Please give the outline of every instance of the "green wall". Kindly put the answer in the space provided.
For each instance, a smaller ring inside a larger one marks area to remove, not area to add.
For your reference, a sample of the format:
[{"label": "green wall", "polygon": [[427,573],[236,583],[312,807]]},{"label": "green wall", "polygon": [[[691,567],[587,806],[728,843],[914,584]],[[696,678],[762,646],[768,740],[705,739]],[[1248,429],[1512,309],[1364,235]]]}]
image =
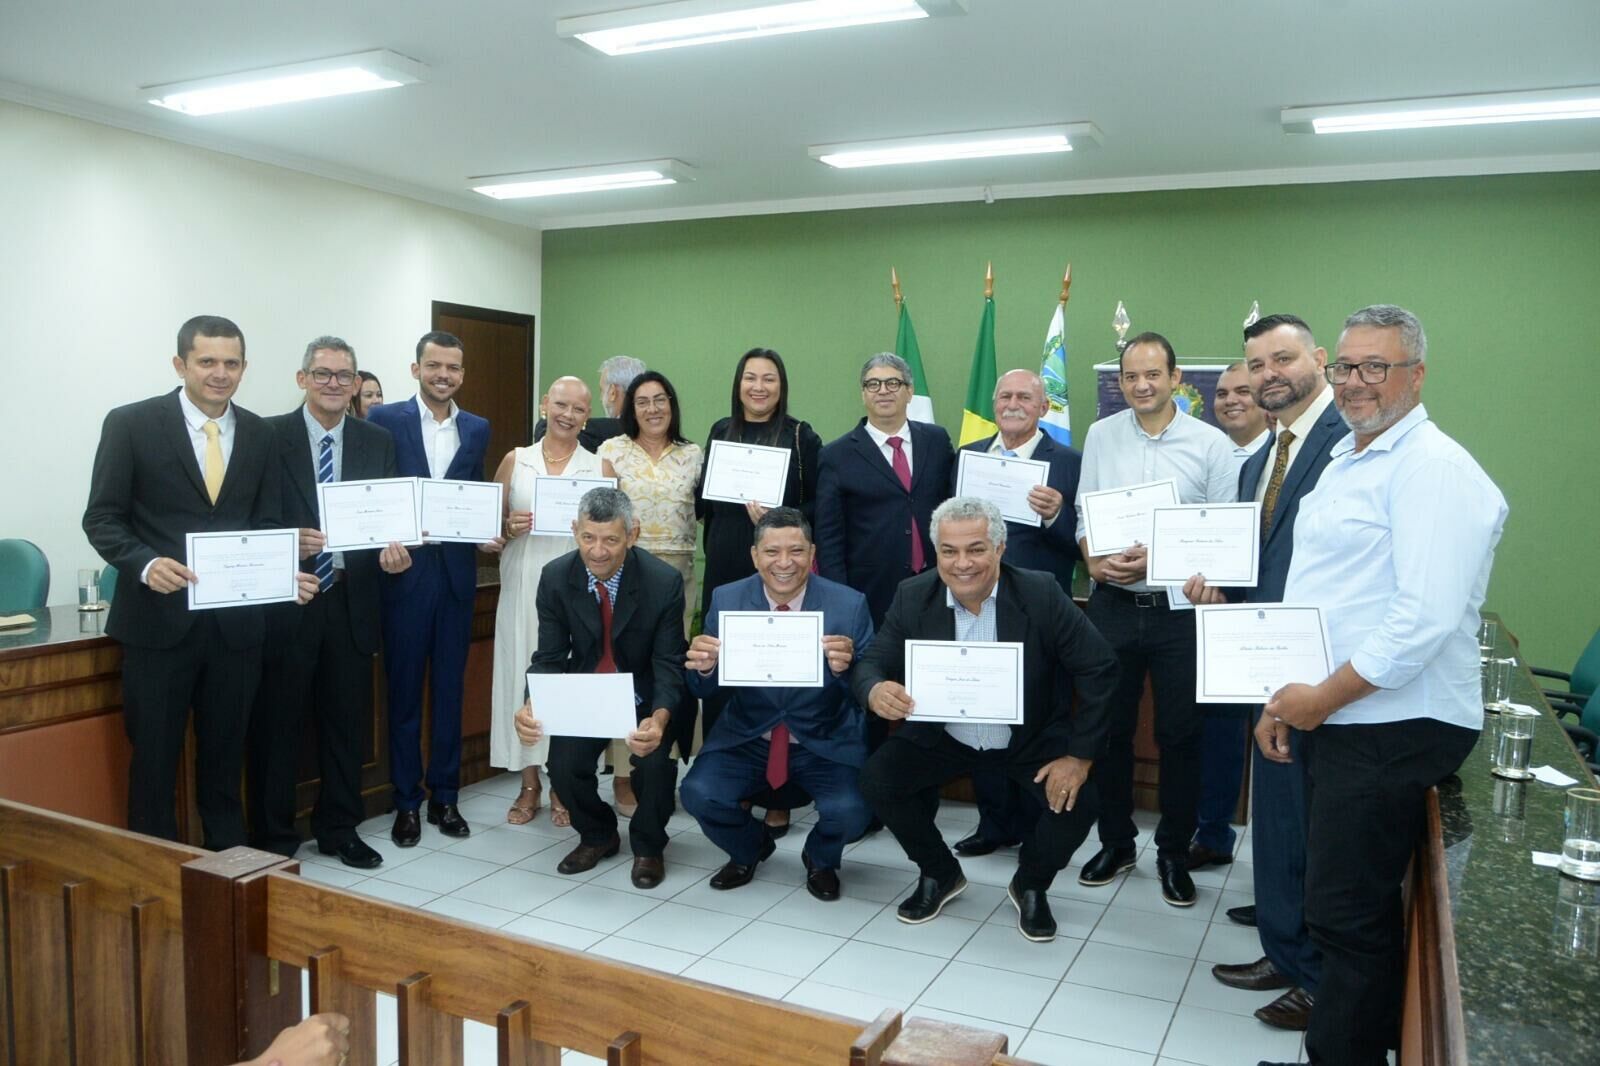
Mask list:
[{"label": "green wall", "polygon": [[1113,357],[1112,309],[1125,300],[1135,329],[1157,329],[1171,337],[1181,358],[1234,357],[1248,305],[1301,314],[1330,347],[1343,315],[1367,302],[1396,302],[1418,313],[1430,335],[1431,359],[1424,397],[1433,419],[1471,450],[1509,499],[1511,512],[1486,606],[1502,612],[1534,661],[1566,668],[1600,621],[1600,442],[1594,370],[1600,350],[1600,175],[1593,172],[1084,196],[704,220],[547,232],[543,250],[542,381],[570,372],[592,380],[599,359],[618,352],[637,355],[672,378],[684,396],[685,431],[697,441],[728,407],[732,365],[743,350],[760,344],[781,351],[791,372],[791,412],[811,421],[826,440],[847,431],[861,414],[854,376],[866,355],[892,347],[895,325],[888,270],[897,266],[914,319],[939,420],[955,434],[979,318],[985,261],[995,264],[999,366],[1035,366],[1067,260],[1075,270],[1068,322],[1072,418],[1081,435],[1094,416],[1094,362]]}]

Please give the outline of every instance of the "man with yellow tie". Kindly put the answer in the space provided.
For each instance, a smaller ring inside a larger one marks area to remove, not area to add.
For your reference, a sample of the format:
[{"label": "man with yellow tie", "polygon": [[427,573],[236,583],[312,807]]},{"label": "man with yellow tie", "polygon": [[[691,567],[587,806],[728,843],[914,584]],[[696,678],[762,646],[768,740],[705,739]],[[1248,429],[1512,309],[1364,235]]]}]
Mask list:
[{"label": "man with yellow tie", "polygon": [[[246,842],[239,786],[250,707],[260,672],[264,622],[260,606],[191,612],[182,591],[198,578],[185,564],[185,534],[280,527],[280,484],[272,434],[262,419],[230,402],[245,370],[245,341],[237,325],[225,318],[199,315],[180,327],[173,364],[182,386],[170,393],[114,409],[106,417],[94,463],[83,528],[95,550],[119,572],[106,632],[123,645],[123,698],[125,727],[133,748],[129,772],[129,829],[177,840],[176,783],[191,706],[197,747],[195,792],[206,847],[219,850]],[[315,576],[301,574],[300,595],[303,603],[315,592]]]}]

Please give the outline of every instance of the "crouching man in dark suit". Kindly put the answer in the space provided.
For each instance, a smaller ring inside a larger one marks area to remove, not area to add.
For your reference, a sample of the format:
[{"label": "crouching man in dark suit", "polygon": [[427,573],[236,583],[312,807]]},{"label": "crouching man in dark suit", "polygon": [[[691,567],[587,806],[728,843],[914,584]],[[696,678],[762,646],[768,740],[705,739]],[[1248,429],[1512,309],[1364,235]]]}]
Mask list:
[{"label": "crouching man in dark suit", "polygon": [[931,526],[937,569],[903,582],[869,651],[853,671],[856,697],[878,716],[903,721],[916,712],[905,682],[904,646],[907,639],[1020,642],[1023,646],[1023,721],[1020,726],[906,721],[865,764],[860,781],[865,796],[922,874],[914,892],[898,906],[898,919],[913,925],[931,920],[967,886],[960,865],[935,826],[939,785],[980,768],[998,768],[1024,789],[1024,800],[1047,808],[1022,846],[1008,896],[1019,915],[1019,929],[1028,940],[1049,941],[1057,934],[1045,892],[1093,826],[1097,804],[1089,769],[1103,749],[1109,725],[1109,702],[1116,684],[1117,662],[1110,647],[1048,573],[1017,569],[1002,562],[1007,530],[999,509],[981,498],[955,497],[934,510]]},{"label": "crouching man in dark suit", "polygon": [[[684,686],[683,579],[674,567],[635,547],[640,528],[628,495],[612,488],[596,488],[583,495],[572,531],[579,548],[554,560],[542,570],[537,593],[538,643],[530,664],[529,673],[594,673],[631,672],[640,724],[627,738],[637,808],[630,821],[631,881],[636,888],[651,889],[663,881],[667,822],[673,812],[676,765],[662,741],[674,707],[679,705]],[[548,763],[552,787],[567,805],[581,844],[558,865],[559,874],[586,872],[620,850],[617,814],[598,794],[597,761],[611,741],[599,738],[552,736]],[[538,744],[544,727],[530,703],[523,704],[513,722],[523,744]]]},{"label": "crouching man in dark suit", "polygon": [[682,786],[682,801],[710,839],[730,855],[730,861],[709,880],[712,889],[727,890],[750,883],[758,863],[773,854],[772,834],[740,802],[768,786],[776,790],[792,779],[816,802],[818,817],[802,852],[810,895],[827,902],[840,898],[839,870],[844,845],[860,836],[872,816],[856,780],[866,756],[863,714],[848,686],[851,663],[871,644],[873,629],[866,598],[859,592],[811,573],[814,550],[809,524],[798,509],[781,507],[768,510],[755,525],[752,555],[757,574],[714,590],[702,632],[690,645],[686,674],[691,692],[704,699],[719,691],[720,613],[726,611],[819,611],[824,614],[822,645],[826,664],[822,687],[734,687],[727,690],[729,698]]}]

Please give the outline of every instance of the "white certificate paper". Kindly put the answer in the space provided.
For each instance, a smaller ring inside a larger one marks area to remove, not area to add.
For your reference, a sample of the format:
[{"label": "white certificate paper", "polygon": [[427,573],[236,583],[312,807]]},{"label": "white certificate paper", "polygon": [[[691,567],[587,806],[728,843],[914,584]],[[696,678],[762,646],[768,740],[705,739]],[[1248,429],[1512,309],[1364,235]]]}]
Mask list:
[{"label": "white certificate paper", "polygon": [[617,487],[617,478],[542,476],[533,479],[532,508],[533,522],[530,534],[537,536],[572,536],[572,527],[578,513],[578,505],[583,495],[596,487]]},{"label": "white certificate paper", "polygon": [[1178,505],[1179,501],[1174,478],[1082,494],[1081,498],[1086,545],[1090,556],[1099,556],[1119,553],[1137,544],[1150,544],[1154,507]]},{"label": "white certificate paper", "polygon": [[1263,704],[1279,689],[1291,683],[1318,684],[1333,673],[1332,654],[1325,619],[1320,607],[1286,604],[1196,605],[1197,665],[1196,702]]},{"label": "white certificate paper", "polygon": [[1042,517],[1027,503],[1030,489],[1045,485],[1049,471],[1049,464],[1042,461],[962,450],[959,454],[956,495],[982,498],[995,504],[1006,521],[1037,527],[1042,524]]},{"label": "white certificate paper", "polygon": [[824,655],[822,645],[824,613],[811,611],[767,612],[725,612],[718,614],[719,651],[718,680],[720,685],[740,687],[822,687],[824,683]]},{"label": "white certificate paper", "polygon": [[782,447],[772,447],[717,440],[711,442],[702,489],[703,499],[740,504],[752,501],[771,507],[782,505],[790,464],[790,449]]},{"label": "white certificate paper", "polygon": [[915,705],[908,720],[1020,725],[1023,721],[1023,643],[1013,642],[972,642],[908,640],[904,643],[906,687]]},{"label": "white certificate paper", "polygon": [[296,601],[298,592],[299,550],[298,529],[286,529],[186,534],[186,566],[196,574],[197,582],[187,586],[188,610],[200,610]]},{"label": "white certificate paper", "polygon": [[623,739],[638,728],[632,673],[566,674],[528,673],[527,678],[532,715],[542,723],[545,735],[612,739]]},{"label": "white certificate paper", "polygon": [[1147,579],[1151,584],[1182,584],[1196,573],[1203,574],[1208,586],[1255,587],[1258,581],[1261,504],[1253,501],[1245,503],[1159,506],[1152,511],[1152,534],[1148,542]]},{"label": "white certificate paper", "polygon": [[396,478],[358,481],[319,483],[317,489],[321,529],[327,539],[326,550],[331,552],[384,548],[391,542],[413,545],[421,543],[418,521],[419,501],[418,478]]},{"label": "white certificate paper", "polygon": [[424,537],[428,542],[456,542],[483,543],[494,540],[500,533],[503,519],[502,504],[503,486],[497,482],[460,481],[441,479],[419,479],[419,524]]}]

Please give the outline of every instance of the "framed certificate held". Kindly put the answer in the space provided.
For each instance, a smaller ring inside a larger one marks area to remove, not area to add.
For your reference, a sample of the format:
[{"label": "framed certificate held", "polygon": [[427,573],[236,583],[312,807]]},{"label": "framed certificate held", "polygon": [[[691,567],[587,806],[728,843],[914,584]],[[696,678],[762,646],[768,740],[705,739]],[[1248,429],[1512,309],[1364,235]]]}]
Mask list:
[{"label": "framed certificate held", "polygon": [[196,574],[197,582],[187,586],[187,605],[190,610],[214,609],[296,601],[298,594],[299,551],[299,529],[286,529],[196,533],[186,533],[186,566]]},{"label": "framed certificate held", "polygon": [[1152,511],[1152,531],[1148,545],[1147,580],[1152,584],[1181,585],[1195,574],[1203,574],[1209,586],[1254,587],[1258,580],[1261,504],[1255,502],[1158,506]]},{"label": "framed certificate held", "polygon": [[1083,493],[1080,498],[1087,551],[1092,557],[1119,553],[1137,544],[1150,544],[1154,507],[1178,505],[1179,501],[1174,478],[1099,491]]},{"label": "framed certificate held", "polygon": [[824,613],[815,611],[764,612],[724,611],[718,614],[718,631],[721,644],[718,659],[718,680],[721,685],[740,687],[822,687],[826,677],[822,642]]},{"label": "framed certificate held", "polygon": [[1033,488],[1045,485],[1049,471],[1049,463],[1012,456],[963,450],[958,452],[956,496],[974,496],[995,503],[1006,521],[1037,527],[1042,525],[1042,518],[1028,503],[1028,494]]},{"label": "framed certificate held", "polygon": [[752,501],[770,507],[781,506],[784,497],[791,458],[789,448],[743,444],[729,441],[715,440],[710,443],[701,495],[707,500],[740,504]]},{"label": "framed certificate held", "polygon": [[431,542],[452,542],[483,543],[494,540],[501,532],[503,518],[502,504],[503,486],[497,482],[460,481],[441,479],[419,479],[419,523],[424,539]]},{"label": "framed certificate held", "polygon": [[1024,707],[1023,644],[1018,642],[970,642],[922,640],[905,641],[905,685],[915,705],[908,720],[1016,725],[1022,724]]},{"label": "framed certificate held", "polygon": [[1197,661],[1196,702],[1263,704],[1282,687],[1291,683],[1318,684],[1332,674],[1334,666],[1326,622],[1320,607],[1288,604],[1231,604],[1195,606]]},{"label": "framed certificate held", "polygon": [[533,479],[531,535],[570,537],[578,512],[579,503],[583,495],[596,487],[617,487],[617,478],[542,476]]},{"label": "framed certificate held", "polygon": [[419,519],[419,483],[416,477],[323,483],[317,485],[318,506],[322,531],[327,539],[326,550],[332,552],[382,548],[391,542],[412,545],[421,543]]}]

